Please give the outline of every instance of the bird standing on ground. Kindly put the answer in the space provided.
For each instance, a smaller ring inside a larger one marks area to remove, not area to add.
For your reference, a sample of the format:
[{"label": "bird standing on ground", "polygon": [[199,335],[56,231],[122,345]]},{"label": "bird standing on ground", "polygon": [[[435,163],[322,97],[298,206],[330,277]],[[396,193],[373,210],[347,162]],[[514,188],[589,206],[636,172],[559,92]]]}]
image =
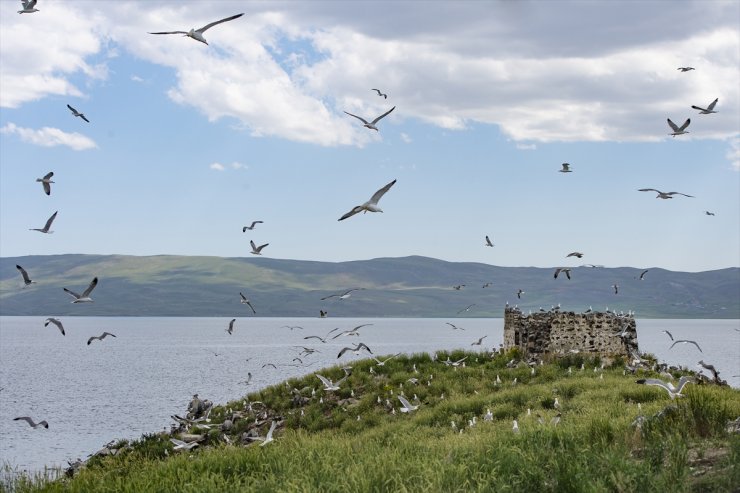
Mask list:
[{"label": "bird standing on ground", "polygon": [[96,286],[99,278],[95,277],[88,286],[83,292],[82,294],[78,294],[64,287],[63,290],[75,298],[71,303],[94,302],[90,297],[91,293]]},{"label": "bird standing on ground", "polygon": [[198,29],[191,29],[188,32],[184,31],[156,32],[150,32],[149,34],[159,35],[172,34],[182,34],[195,40],[203,43],[209,45],[203,35],[204,32],[215,25],[236,19],[244,15],[245,14],[241,13],[236,15],[219,20],[206,25]]},{"label": "bird standing on ground", "polygon": [[50,234],[54,232],[50,230],[50,228],[57,215],[58,211],[55,211],[48,219],[45,224],[46,225],[42,228],[31,228],[28,230],[38,231],[42,233]]},{"label": "bird standing on ground", "polygon": [[383,114],[379,116],[370,122],[369,122],[363,118],[345,111],[343,112],[358,119],[362,121],[364,127],[378,131],[376,124],[383,118],[392,112],[395,108],[395,106]]},{"label": "bird standing on ground", "polygon": [[44,177],[36,179],[36,182],[41,182],[45,193],[46,195],[50,195],[51,190],[50,188],[50,184],[55,182],[50,179],[52,178],[54,174],[53,172],[48,172]]},{"label": "bird standing on ground", "polygon": [[351,210],[338,219],[339,222],[350,217],[360,212],[384,212],[377,206],[378,202],[389,189],[398,181],[395,179],[377,191],[373,195],[368,201],[361,205],[356,206]]},{"label": "bird standing on ground", "polygon": [[89,338],[87,342],[87,346],[91,344],[93,340],[98,340],[102,341],[105,337],[110,336],[115,338],[116,336],[113,334],[108,332],[104,332],[99,336],[94,336]]}]

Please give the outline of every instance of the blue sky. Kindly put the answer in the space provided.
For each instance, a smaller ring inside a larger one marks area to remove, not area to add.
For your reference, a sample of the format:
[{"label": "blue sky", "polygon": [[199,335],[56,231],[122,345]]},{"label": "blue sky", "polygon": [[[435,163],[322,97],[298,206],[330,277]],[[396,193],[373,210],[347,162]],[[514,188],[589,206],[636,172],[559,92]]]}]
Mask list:
[{"label": "blue sky", "polygon": [[[249,240],[270,244],[262,253],[275,258],[333,261],[417,255],[506,266],[555,266],[592,264],[699,271],[740,265],[740,4],[736,2],[599,2],[210,2],[38,1],[38,13],[17,15],[20,2],[0,1],[0,254],[4,256],[72,253],[249,256]],[[148,31],[187,30],[242,11],[245,16],[206,31],[208,46],[178,35],[153,36]],[[399,181],[379,202],[384,212],[336,220],[394,178]],[[379,124],[380,133],[365,129],[343,110],[373,118],[395,105],[397,109]],[[689,134],[671,138],[665,118],[681,123],[690,116]],[[661,200],[637,188],[677,191],[696,196]],[[52,196],[45,196],[36,178],[54,170]],[[705,106],[718,97],[717,114],[699,115],[690,105]],[[58,209],[53,235],[34,233]],[[66,103],[85,113],[91,123],[72,117]],[[253,232],[241,233],[252,220],[264,220]],[[572,174],[558,173],[562,161],[572,163]],[[575,250],[585,253],[581,260],[564,257]],[[388,94],[386,101],[370,90],[376,86]],[[675,69],[687,64],[697,69],[684,74]],[[484,235],[490,235],[496,247],[484,247]]]}]

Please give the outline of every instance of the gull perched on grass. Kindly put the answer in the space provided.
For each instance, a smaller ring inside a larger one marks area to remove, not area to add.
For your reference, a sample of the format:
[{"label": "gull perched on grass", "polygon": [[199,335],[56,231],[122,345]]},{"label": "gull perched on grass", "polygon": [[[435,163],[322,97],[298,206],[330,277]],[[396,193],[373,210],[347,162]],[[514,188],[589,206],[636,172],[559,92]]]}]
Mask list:
[{"label": "gull perched on grass", "polygon": [[695,341],[691,340],[675,340],[671,346],[668,348],[671,349],[676,345],[680,343],[683,344],[691,344],[695,345],[697,349],[701,352],[703,352],[700,347]]},{"label": "gull perched on grass", "polygon": [[691,120],[688,118],[681,127],[679,127],[669,119],[666,121],[673,131],[670,135],[674,136],[685,134],[690,132],[685,130],[689,125]]},{"label": "gull perched on grass", "polygon": [[38,231],[42,233],[50,234],[54,232],[50,230],[50,228],[57,215],[58,211],[55,211],[48,219],[46,222],[45,226],[42,228],[31,228],[28,230]]},{"label": "gull perched on grass", "polygon": [[364,127],[378,131],[376,124],[383,118],[392,112],[395,108],[395,106],[383,114],[379,116],[370,122],[359,116],[350,113],[345,111],[344,112],[350,116],[352,116],[362,121]]},{"label": "gull perched on grass", "polygon": [[74,117],[79,117],[81,118],[88,123],[89,123],[89,121],[85,116],[84,114],[78,111],[74,108],[67,104],[68,109],[71,111]]},{"label": "gull perched on grass", "polygon": [[559,172],[566,173],[572,172],[572,170],[570,170],[570,164],[568,163],[562,163],[562,169],[558,170]]},{"label": "gull perched on grass", "polygon": [[88,339],[87,344],[87,346],[91,344],[93,340],[100,340],[102,341],[105,337],[110,336],[115,338],[116,336],[113,334],[108,332],[104,332],[99,336],[93,336]]},{"label": "gull perched on grass", "polygon": [[353,288],[348,290],[341,293],[332,294],[324,297],[319,300],[326,300],[334,297],[338,297],[338,298],[343,300],[348,298],[350,297],[352,292],[358,290],[363,290],[366,288]]},{"label": "gull perched on grass", "polygon": [[243,232],[245,232],[248,230],[252,230],[255,228],[256,224],[260,224],[264,222],[260,220],[256,220],[258,221],[253,221],[250,226],[244,226],[243,228]]},{"label": "gull perched on grass", "polygon": [[700,114],[706,114],[717,113],[714,109],[718,101],[718,97],[714,101],[709,104],[706,108],[702,108],[694,105],[691,106],[692,109],[700,110]]},{"label": "gull perched on grass", "polygon": [[198,29],[190,29],[190,31],[151,32],[149,34],[159,35],[170,34],[182,34],[195,40],[203,43],[209,45],[203,35],[204,32],[215,25],[236,19],[244,15],[245,14],[241,13],[208,24]]},{"label": "gull perched on grass", "polygon": [[251,304],[250,300],[248,299],[240,292],[240,303],[248,305],[252,310],[255,315],[257,313]]},{"label": "gull perched on grass", "polygon": [[50,195],[51,190],[50,188],[50,184],[55,182],[50,179],[52,178],[54,174],[53,172],[49,172],[41,178],[37,178],[35,182],[41,182],[45,193],[46,195]]},{"label": "gull perched on grass", "polygon": [[66,336],[65,331],[61,321],[55,318],[50,317],[46,319],[44,325],[45,327],[49,325],[51,323],[55,325],[59,330],[63,336]]},{"label": "gull perched on grass", "polygon": [[372,91],[376,91],[379,97],[384,97],[384,99],[387,99],[387,94],[381,92],[379,89],[373,88]]},{"label": "gull perched on grass", "polygon": [[21,0],[22,6],[22,10],[16,11],[20,14],[27,13],[32,13],[40,11],[34,7],[36,6],[37,0]]},{"label": "gull perched on grass", "polygon": [[640,379],[635,382],[639,384],[659,386],[667,391],[672,400],[678,397],[683,397],[681,393],[684,387],[688,383],[695,383],[695,381],[692,377],[682,376],[679,380],[677,388],[670,382],[665,382],[659,379]]},{"label": "gull perched on grass", "polygon": [[63,290],[75,298],[71,303],[94,302],[90,297],[91,293],[96,286],[98,282],[98,278],[96,276],[81,295],[66,288],[63,288]]},{"label": "gull perched on grass", "polygon": [[269,243],[264,244],[258,247],[256,245],[253,240],[250,240],[250,244],[252,249],[251,253],[255,255],[261,255],[261,253],[262,249],[269,245]]},{"label": "gull perched on grass", "polygon": [[485,246],[492,247],[494,247],[494,245],[490,239],[488,235],[485,236],[485,242],[486,240]]},{"label": "gull perched on grass", "polygon": [[402,395],[397,396],[402,405],[400,409],[400,411],[404,413],[408,413],[413,411],[419,408],[419,405],[411,405],[409,401]]},{"label": "gull perched on grass", "polygon": [[360,212],[384,212],[377,206],[378,202],[389,189],[398,181],[395,178],[394,180],[375,192],[371,198],[366,202],[364,204],[356,206],[351,210],[338,219],[339,222],[350,217]]},{"label": "gull perched on grass", "polygon": [[672,199],[674,195],[681,195],[687,197],[694,198],[694,196],[689,195],[679,192],[671,191],[673,192],[663,192],[656,189],[650,188],[646,188],[642,189],[638,189],[638,191],[645,192],[649,191],[653,191],[657,192],[656,198],[665,199]]},{"label": "gull perched on grass", "polygon": [[24,417],[17,417],[12,420],[17,421],[21,421],[19,420],[26,421],[32,428],[36,429],[40,427],[43,427],[47,429],[49,428],[48,422],[44,420],[37,423],[31,418],[26,416],[22,416]]},{"label": "gull perched on grass", "polygon": [[15,264],[17,269],[21,273],[23,280],[24,284],[24,288],[34,283],[36,283],[35,281],[31,280],[27,272],[24,268],[19,265]]}]

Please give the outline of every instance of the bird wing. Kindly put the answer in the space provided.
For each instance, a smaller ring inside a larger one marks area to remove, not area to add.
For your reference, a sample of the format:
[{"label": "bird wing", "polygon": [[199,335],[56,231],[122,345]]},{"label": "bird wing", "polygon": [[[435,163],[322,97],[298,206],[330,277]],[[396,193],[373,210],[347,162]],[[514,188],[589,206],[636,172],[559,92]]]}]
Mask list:
[{"label": "bird wing", "polygon": [[357,351],[358,350],[362,348],[366,349],[369,353],[373,354],[370,348],[366,345],[364,343],[360,342],[357,347]]},{"label": "bird wing", "polygon": [[25,417],[17,417],[12,420],[16,421],[21,420],[26,421],[31,427],[35,426],[35,424],[31,417],[23,416]]},{"label": "bird wing", "polygon": [[79,116],[85,121],[88,123],[90,123],[88,119],[83,115],[85,114],[80,114]]},{"label": "bird wing", "polygon": [[252,248],[253,251],[258,251],[256,246],[253,240],[250,240],[250,244]]},{"label": "bird wing", "polygon": [[377,203],[386,192],[395,184],[397,180],[395,178],[394,180],[375,192],[375,194],[370,198],[369,203],[377,204]]},{"label": "bird wing", "polygon": [[67,104],[68,109],[72,111],[72,112],[76,114],[77,113],[78,113],[76,109],[72,107],[70,106],[72,105]]},{"label": "bird wing", "polygon": [[93,290],[96,286],[98,282],[98,278],[96,276],[91,282],[89,285],[82,294],[82,297],[88,297]]},{"label": "bird wing", "polygon": [[48,182],[44,181],[42,184],[45,194],[50,195],[50,185]]},{"label": "bird wing", "polygon": [[318,336],[313,335],[311,336],[305,336],[304,338],[305,340],[310,339],[318,339],[323,342],[325,342],[325,339]]},{"label": "bird wing", "polygon": [[340,358],[345,352],[349,351],[353,351],[353,348],[345,347],[343,348],[342,348],[338,354],[337,358]]},{"label": "bird wing", "polygon": [[264,222],[262,221],[253,221],[251,225],[251,228],[254,228],[256,224],[259,224]]},{"label": "bird wing", "polygon": [[31,281],[25,269],[23,269],[20,265],[16,265],[16,267],[20,272],[23,278],[25,283],[30,283]]},{"label": "bird wing", "polygon": [[380,97],[382,94],[380,90],[375,88],[372,88],[374,89],[370,89],[377,92]]},{"label": "bird wing", "polygon": [[233,330],[233,326],[235,322],[236,319],[232,319],[229,323],[229,331],[231,331]]},{"label": "bird wing", "polygon": [[244,15],[243,13],[239,13],[241,14],[234,15],[214,22],[210,23],[205,26],[198,29],[196,30],[202,33],[206,31],[208,29],[218,24],[233,20],[238,18]]},{"label": "bird wing", "polygon": [[25,6],[30,9],[34,8],[37,2],[37,0],[30,0],[25,3]]},{"label": "bird wing", "polygon": [[324,383],[325,387],[330,387],[333,385],[331,381],[321,375],[317,374],[315,375]]},{"label": "bird wing", "polygon": [[248,301],[246,297],[240,292],[240,294],[239,292],[242,302],[244,302]]},{"label": "bird wing", "polygon": [[707,108],[711,112],[717,103],[718,101],[718,98],[716,98],[712,103],[711,102]]},{"label": "bird wing", "polygon": [[676,393],[681,393],[682,390],[684,386],[688,383],[695,383],[695,381],[692,377],[686,376],[682,376],[679,380],[676,390]]},{"label": "bird wing", "polygon": [[52,176],[53,178],[54,172],[50,172],[43,176],[44,181],[45,180],[49,180]]},{"label": "bird wing", "polygon": [[260,245],[256,250],[259,252],[261,252],[262,249],[269,245],[269,243],[265,243],[267,244]]},{"label": "bird wing", "polygon": [[344,111],[347,114],[356,118],[360,120],[365,124],[368,124],[369,122],[363,118],[359,116],[352,114],[348,112]]},{"label": "bird wing", "polygon": [[699,107],[695,105],[692,105],[691,108],[694,109],[702,111],[707,111],[707,109]]},{"label": "bird wing", "polygon": [[100,338],[101,337],[93,336],[89,338],[87,342],[87,345],[90,345],[92,341],[97,339],[98,341]]},{"label": "bird wing", "polygon": [[374,119],[374,120],[370,123],[374,125],[375,124],[380,120],[392,112],[395,108],[395,106],[383,114]]},{"label": "bird wing", "polygon": [[358,213],[363,210],[361,206],[355,206],[353,209],[346,213],[341,217],[337,221],[341,221],[350,217]]},{"label": "bird wing", "polygon": [[403,398],[405,397],[401,395],[398,395],[397,397],[404,407],[404,408],[408,409],[412,409],[413,406],[409,403],[407,399]]},{"label": "bird wing", "polygon": [[188,34],[188,32],[184,31],[172,31],[168,32],[149,32],[149,34],[161,35],[172,34]]},{"label": "bird wing", "polygon": [[661,380],[657,379],[641,379],[636,381],[636,383],[641,384],[649,385],[658,386],[664,389],[670,393],[674,393],[674,389],[673,389],[667,384]]},{"label": "bird wing", "polygon": [[63,290],[71,295],[76,298],[81,298],[81,295],[67,288],[63,288]]},{"label": "bird wing", "polygon": [[554,276],[554,278],[557,278],[559,274],[562,270],[561,268],[557,268],[555,271]]},{"label": "bird wing", "polygon": [[661,191],[656,189],[650,188],[645,188],[641,189],[638,189],[638,191],[645,192],[649,191],[653,191],[659,193],[659,194],[662,193]]},{"label": "bird wing", "polygon": [[179,447],[184,447],[187,445],[186,442],[174,438],[170,438],[170,441],[174,444]]},{"label": "bird wing", "polygon": [[681,131],[685,130],[689,125],[691,121],[689,117],[684,123],[678,130]]},{"label": "bird wing", "polygon": [[640,277],[639,275],[640,279],[643,279],[644,275],[648,272],[648,270],[644,270],[640,275]]},{"label": "bird wing", "polygon": [[108,332],[105,332],[100,336],[101,340],[107,336],[116,337],[116,335]]},{"label": "bird wing", "polygon": [[57,211],[50,216],[45,225],[43,229],[48,231],[48,230],[51,226],[57,215],[58,211]]},{"label": "bird wing", "polygon": [[665,330],[663,332],[667,334],[673,342],[674,339],[672,335],[669,331]]},{"label": "bird wing", "polygon": [[562,163],[562,170],[567,171],[569,170],[569,165],[570,167],[569,163]]},{"label": "bird wing", "polygon": [[667,121],[668,124],[674,132],[678,132],[679,131],[679,127],[668,118]]},{"label": "bird wing", "polygon": [[252,310],[254,315],[255,313],[256,315],[256,311],[249,301],[246,301],[246,303]]},{"label": "bird wing", "polygon": [[674,195],[676,194],[681,195],[686,197],[695,198],[694,196],[693,196],[678,192],[669,192],[665,194],[668,195]]}]

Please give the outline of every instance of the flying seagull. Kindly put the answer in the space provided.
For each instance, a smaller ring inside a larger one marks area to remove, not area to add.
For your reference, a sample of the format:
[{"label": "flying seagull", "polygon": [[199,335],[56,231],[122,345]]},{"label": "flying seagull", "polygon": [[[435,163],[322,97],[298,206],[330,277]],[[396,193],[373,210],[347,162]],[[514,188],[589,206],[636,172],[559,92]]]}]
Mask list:
[{"label": "flying seagull", "polygon": [[676,70],[678,70],[682,72],[687,72],[696,69],[693,67],[680,67]]},{"label": "flying seagull", "polygon": [[90,298],[90,294],[96,286],[98,282],[98,278],[96,276],[89,285],[81,295],[74,292],[64,287],[63,290],[75,298],[71,303],[93,302],[94,301]]},{"label": "flying seagull", "polygon": [[61,321],[55,318],[50,317],[46,319],[44,325],[45,327],[49,325],[51,323],[55,325],[59,330],[63,336],[66,336],[65,331]]},{"label": "flying seagull", "polygon": [[675,340],[671,346],[670,345],[669,349],[672,349],[675,345],[680,343],[685,344],[691,344],[695,345],[700,352],[703,352],[700,347],[695,341],[691,340]]},{"label": "flying seagull", "polygon": [[43,427],[47,429],[49,428],[48,422],[44,420],[37,423],[35,423],[33,419],[29,417],[26,416],[22,417],[17,417],[12,420],[17,421],[22,420],[27,422],[32,428],[36,429],[40,427]]},{"label": "flying seagull", "polygon": [[258,247],[256,245],[253,240],[250,240],[250,244],[252,249],[251,253],[255,255],[261,255],[261,253],[262,249],[269,245],[269,243],[264,244]]},{"label": "flying seagull", "polygon": [[16,265],[16,267],[20,272],[22,276],[24,283],[24,287],[28,286],[36,282],[30,279],[28,274],[26,270],[19,265]]},{"label": "flying seagull", "polygon": [[45,193],[47,194],[45,195],[50,195],[51,190],[50,188],[50,184],[55,182],[51,180],[51,178],[54,174],[53,172],[49,172],[42,178],[38,178],[37,177],[36,182],[41,182]]},{"label": "flying seagull", "polygon": [[397,353],[382,361],[377,358],[378,357],[372,356],[372,358],[376,361],[377,365],[375,366],[384,366],[386,362],[387,362],[393,358],[400,355],[402,353]]},{"label": "flying seagull", "polygon": [[558,268],[555,270],[554,277],[556,280],[557,278],[560,273],[560,272],[564,272],[566,275],[567,279],[571,280],[570,271],[571,273],[571,269],[567,268]]},{"label": "flying seagull", "polygon": [[387,99],[387,94],[381,92],[379,89],[374,88],[370,90],[372,90],[377,92],[378,96],[384,97],[384,99]]},{"label": "flying seagull", "polygon": [[476,306],[476,304],[471,304],[458,311],[457,314],[459,314],[463,312],[467,312],[474,306]]},{"label": "flying seagull", "polygon": [[715,213],[708,211],[704,211],[705,215],[711,216],[715,216]]},{"label": "flying seagull", "polygon": [[658,194],[655,198],[666,199],[671,199],[673,195],[681,195],[686,197],[695,198],[693,196],[678,192],[662,192],[656,189],[650,188],[645,188],[643,189],[638,189],[638,191],[646,192],[649,191],[654,191]]},{"label": "flying seagull", "polygon": [[400,411],[404,413],[408,413],[417,409],[418,409],[419,405],[414,406],[410,404],[406,398],[402,395],[397,396],[403,407],[400,408]]},{"label": "flying seagull", "polygon": [[170,440],[174,445],[174,451],[183,450],[190,450],[195,447],[198,446],[198,442],[194,441],[188,443],[174,438],[170,438]]},{"label": "flying seagull", "polygon": [[82,119],[88,123],[89,123],[89,121],[85,116],[84,114],[78,111],[74,108],[67,104],[67,106],[71,112],[72,112],[73,116],[82,118]]},{"label": "flying seagull", "polygon": [[446,324],[451,326],[453,329],[454,330],[465,330],[464,328],[460,327],[457,326],[451,323],[447,322],[445,322]]},{"label": "flying seagull", "polygon": [[394,180],[375,192],[375,193],[368,201],[361,205],[355,207],[337,220],[341,221],[350,217],[360,212],[384,212],[378,207],[377,203],[390,188],[398,181],[395,178]]},{"label": "flying seagull", "polygon": [[100,340],[102,341],[106,336],[117,337],[113,334],[108,332],[104,332],[99,336],[93,336],[88,339],[87,344],[88,345],[90,345],[93,340]]},{"label": "flying seagull", "polygon": [[671,333],[667,330],[663,330],[662,332],[666,333],[669,337],[672,340],[670,341],[674,341],[674,339]]},{"label": "flying seagull", "polygon": [[324,390],[329,391],[339,390],[339,385],[349,376],[348,372],[344,377],[339,380],[335,383],[330,379],[318,374],[315,375],[321,380],[324,385]]},{"label": "flying seagull", "polygon": [[618,294],[618,283],[617,285],[616,283],[611,286],[614,290],[614,293],[617,294]]},{"label": "flying seagull", "polygon": [[230,335],[232,335],[235,321],[236,321],[236,319],[232,319],[229,323],[229,325],[226,331]]},{"label": "flying seagull", "polygon": [[521,289],[519,289],[517,293],[518,300],[519,299],[520,299],[522,294],[523,294],[526,292]]},{"label": "flying seagull", "polygon": [[698,106],[692,105],[691,108],[694,109],[699,110],[701,115],[702,114],[706,114],[717,113],[714,109],[714,108],[718,101],[718,97],[706,107],[708,108],[702,108]]},{"label": "flying seagull", "polygon": [[667,391],[671,399],[675,399],[676,396],[682,397],[681,393],[684,387],[688,383],[695,383],[695,381],[692,377],[682,376],[679,380],[677,387],[674,387],[672,383],[663,381],[659,379],[640,379],[635,382],[639,384],[659,386]]},{"label": "flying seagull", "polygon": [[644,280],[644,278],[645,274],[650,270],[646,270],[642,271],[639,277],[639,280]]},{"label": "flying seagull", "polygon": [[337,358],[340,358],[342,355],[348,351],[352,351],[354,354],[358,355],[361,349],[365,349],[366,350],[371,354],[373,354],[371,350],[368,346],[361,342],[357,344],[356,344],[354,348],[350,347],[346,347],[342,348],[338,354]]},{"label": "flying seagull", "polygon": [[273,437],[273,433],[277,425],[277,422],[273,420],[269,429],[260,446],[264,446],[273,441],[274,441]]},{"label": "flying seagull", "polygon": [[245,232],[248,230],[252,230],[255,228],[256,224],[260,224],[264,222],[263,221],[257,220],[258,221],[253,221],[250,226],[244,226],[243,228],[243,232]]},{"label": "flying seagull", "polygon": [[576,251],[577,252],[572,252],[565,256],[567,257],[565,258],[573,256],[578,258],[582,258],[584,254]]},{"label": "flying seagull", "polygon": [[150,32],[149,34],[161,35],[164,34],[182,34],[195,40],[203,43],[209,45],[203,35],[204,32],[215,25],[236,19],[244,15],[243,13],[242,13],[210,23],[205,26],[198,29],[192,29],[188,32],[182,31],[158,32]]},{"label": "flying seagull", "polygon": [[365,326],[370,326],[374,324],[363,324],[358,326],[357,326],[352,329],[343,331],[331,338],[335,339],[339,337],[346,336],[358,336],[360,335],[358,331],[361,328]]},{"label": "flying seagull", "polygon": [[470,345],[482,345],[482,343],[483,339],[487,337],[487,335],[484,335],[475,342]]},{"label": "flying seagull", "polygon": [[339,330],[339,328],[335,328],[335,329],[330,330],[323,338],[319,336],[313,335],[304,337],[304,340],[311,339],[317,339],[321,341],[322,343],[326,343],[326,339],[327,339],[329,335],[338,330]]},{"label": "flying seagull", "polygon": [[38,231],[42,233],[50,234],[54,232],[50,230],[51,225],[55,219],[57,215],[58,211],[57,211],[51,215],[43,228],[31,228],[28,230]]},{"label": "flying seagull", "polygon": [[376,123],[389,114],[395,109],[395,106],[389,110],[385,113],[379,116],[370,122],[369,122],[363,118],[345,111],[344,112],[349,115],[354,117],[362,121],[364,127],[378,131],[378,128],[376,127]]},{"label": "flying seagull", "polygon": [[669,119],[667,119],[667,122],[673,131],[670,135],[674,136],[689,133],[689,132],[685,130],[689,125],[690,123],[690,118],[688,118],[681,127],[679,127]]},{"label": "flying seagull", "polygon": [[491,247],[495,246],[494,245],[490,239],[488,235],[486,235],[485,238],[486,243],[485,246]]},{"label": "flying seagull", "polygon": [[702,360],[700,360],[697,364],[707,370],[712,372],[714,380],[719,382],[719,373],[713,365],[706,363]]},{"label": "flying seagull", "polygon": [[252,310],[255,315],[257,313],[251,304],[250,300],[248,299],[240,292],[240,299],[241,297],[240,303],[248,305]]},{"label": "flying seagull", "polygon": [[16,11],[20,14],[27,13],[32,13],[40,11],[34,7],[36,6],[37,0],[21,0],[22,6],[22,10]]},{"label": "flying seagull", "polygon": [[348,290],[341,293],[332,294],[324,297],[319,300],[326,300],[333,297],[337,297],[341,299],[346,299],[350,297],[352,292],[358,290],[363,290],[366,288],[353,288]]},{"label": "flying seagull", "polygon": [[566,173],[572,172],[572,170],[570,170],[570,164],[568,163],[562,163],[562,169],[558,170],[559,172]]}]

